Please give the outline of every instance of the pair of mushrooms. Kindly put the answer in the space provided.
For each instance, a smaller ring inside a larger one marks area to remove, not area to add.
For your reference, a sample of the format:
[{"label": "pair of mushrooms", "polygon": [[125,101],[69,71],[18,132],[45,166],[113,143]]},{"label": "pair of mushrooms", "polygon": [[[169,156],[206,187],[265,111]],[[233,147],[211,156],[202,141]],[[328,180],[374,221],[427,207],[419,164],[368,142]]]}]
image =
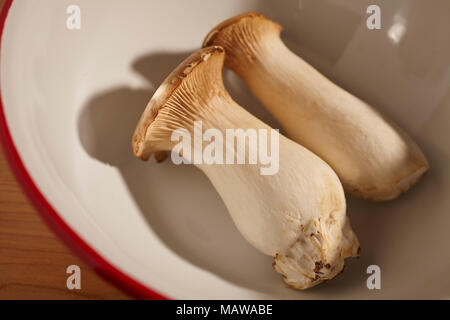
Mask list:
[{"label": "pair of mushrooms", "polygon": [[280,135],[279,146],[279,172],[272,176],[260,176],[259,165],[196,165],[207,175],[224,201],[238,229],[248,241],[260,251],[274,257],[273,268],[281,274],[288,285],[298,289],[305,289],[333,278],[343,270],[345,258],[359,256],[359,243],[347,219],[344,191],[359,197],[376,201],[391,200],[411,187],[428,168],[427,160],[417,145],[402,131],[367,104],[334,84],[289,50],[280,39],[281,26],[258,13],[248,13],[230,19],[220,24],[208,34],[201,49],[182,62],[167,78],[155,93],[139,121],[132,141],[133,151],[137,157],[146,160],[154,153],[156,157],[163,151],[171,151],[175,143],[169,138],[174,130],[183,128],[192,133],[194,121],[202,120],[204,129],[213,128],[223,131],[230,128],[271,129],[267,125],[246,111],[233,100],[223,85],[222,70],[224,64],[242,77],[251,90],[282,125],[292,140]]}]

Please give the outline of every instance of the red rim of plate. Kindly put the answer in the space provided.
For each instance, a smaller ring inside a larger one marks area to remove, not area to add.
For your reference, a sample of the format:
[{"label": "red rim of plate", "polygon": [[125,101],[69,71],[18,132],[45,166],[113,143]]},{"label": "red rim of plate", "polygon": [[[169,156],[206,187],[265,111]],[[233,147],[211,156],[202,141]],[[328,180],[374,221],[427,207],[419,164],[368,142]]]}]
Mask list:
[{"label": "red rim of plate", "polygon": [[[150,289],[124,273],[110,263],[97,252],[86,242],[65,222],[40,191],[27,171],[15,146],[6,121],[0,86],[0,141],[2,146],[7,160],[14,174],[22,189],[47,224],[64,242],[70,248],[99,274],[104,278],[116,286],[134,297],[141,299],[156,299],[160,300],[168,298],[155,291]],[[13,0],[6,0],[0,14],[0,54],[1,52],[1,43],[6,19],[12,4]]]}]

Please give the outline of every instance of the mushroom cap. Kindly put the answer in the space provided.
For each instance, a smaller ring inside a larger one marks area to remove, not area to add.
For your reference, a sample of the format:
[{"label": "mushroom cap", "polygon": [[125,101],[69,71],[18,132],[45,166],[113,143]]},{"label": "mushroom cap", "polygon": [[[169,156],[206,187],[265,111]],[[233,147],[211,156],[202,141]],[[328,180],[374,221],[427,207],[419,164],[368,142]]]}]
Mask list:
[{"label": "mushroom cap", "polygon": [[248,12],[233,17],[224,21],[212,29],[205,38],[202,45],[204,47],[215,45],[217,42],[217,38],[221,32],[228,28],[241,23],[243,24],[254,23],[257,25],[266,25],[275,28],[278,33],[282,31],[282,26],[263,15],[259,13],[253,12]]},{"label": "mushroom cap", "polygon": [[136,127],[132,140],[132,148],[135,155],[142,160],[146,160],[151,156],[151,151],[147,149],[144,143],[149,136],[149,130],[153,122],[156,118],[159,112],[166,104],[166,103],[176,91],[179,86],[186,80],[188,75],[196,68],[210,59],[212,55],[216,55],[220,58],[219,61],[223,65],[225,50],[219,46],[211,46],[199,50],[195,52],[187,58],[170,73],[156,91],[147,105]]}]

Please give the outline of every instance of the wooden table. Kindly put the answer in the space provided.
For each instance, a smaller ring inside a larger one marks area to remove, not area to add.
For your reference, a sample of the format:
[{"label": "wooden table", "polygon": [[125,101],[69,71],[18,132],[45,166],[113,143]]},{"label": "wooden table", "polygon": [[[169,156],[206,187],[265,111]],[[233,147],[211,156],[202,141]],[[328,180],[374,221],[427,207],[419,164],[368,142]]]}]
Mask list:
[{"label": "wooden table", "polygon": [[[0,151],[0,299],[125,299],[130,298],[113,286],[105,281],[70,251],[49,229],[44,223],[36,211],[30,204],[15,180],[2,151]],[[66,286],[67,275],[66,268],[70,265],[78,265],[81,269],[81,290],[68,290]],[[3,5],[5,0],[0,0],[0,9]]]},{"label": "wooden table", "polygon": [[[15,180],[2,152],[0,152],[0,299],[123,299],[129,297],[105,281],[76,256],[52,233],[36,211],[30,204]],[[81,269],[81,290],[68,290],[66,286],[67,275],[66,268],[70,265],[78,265]]]}]

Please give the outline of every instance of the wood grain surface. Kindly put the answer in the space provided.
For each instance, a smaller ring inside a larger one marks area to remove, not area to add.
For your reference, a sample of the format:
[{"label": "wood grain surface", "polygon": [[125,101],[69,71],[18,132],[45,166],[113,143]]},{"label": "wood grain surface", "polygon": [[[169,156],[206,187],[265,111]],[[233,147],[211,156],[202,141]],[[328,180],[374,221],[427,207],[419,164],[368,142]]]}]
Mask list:
[{"label": "wood grain surface", "polygon": [[[128,299],[129,297],[113,286],[105,281],[70,251],[48,228],[35,210],[30,204],[15,180],[2,151],[0,151],[0,299]],[[66,268],[70,265],[78,265],[81,269],[81,290],[69,290],[66,285],[67,277]],[[0,0],[0,9],[3,5],[5,0]]]},{"label": "wood grain surface", "polygon": [[[0,299],[124,299],[129,297],[105,281],[70,251],[49,229],[32,206],[31,206],[15,180],[2,152],[0,152]],[[66,270],[69,265],[78,265],[81,269],[81,290],[69,290],[66,286],[67,276]]]}]

